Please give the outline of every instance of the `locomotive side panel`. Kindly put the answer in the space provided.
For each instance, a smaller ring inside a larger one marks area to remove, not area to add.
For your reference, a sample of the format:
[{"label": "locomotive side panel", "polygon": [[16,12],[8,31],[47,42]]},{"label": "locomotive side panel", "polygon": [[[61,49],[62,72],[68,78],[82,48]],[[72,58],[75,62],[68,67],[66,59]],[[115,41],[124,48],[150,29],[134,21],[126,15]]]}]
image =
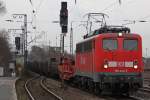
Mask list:
[{"label": "locomotive side panel", "polygon": [[95,40],[89,40],[82,43],[78,44],[77,44],[76,63],[75,68],[76,66],[76,75],[89,77],[92,78],[93,78],[93,69],[95,62],[94,63],[95,52],[93,52],[95,46],[94,41]]}]

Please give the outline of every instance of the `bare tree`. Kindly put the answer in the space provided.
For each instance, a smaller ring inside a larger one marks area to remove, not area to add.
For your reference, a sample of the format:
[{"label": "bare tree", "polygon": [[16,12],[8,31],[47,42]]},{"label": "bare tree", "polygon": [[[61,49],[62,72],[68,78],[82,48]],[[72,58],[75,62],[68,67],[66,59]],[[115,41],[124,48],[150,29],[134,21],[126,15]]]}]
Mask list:
[{"label": "bare tree", "polygon": [[2,16],[7,12],[5,2],[2,0],[0,0],[0,15]]},{"label": "bare tree", "polygon": [[4,66],[8,66],[8,64],[11,59],[11,54],[8,41],[8,35],[6,31],[5,30],[1,30],[0,33],[0,64]]},{"label": "bare tree", "polygon": [[29,55],[30,59],[30,60],[39,62],[43,62],[47,61],[48,54],[43,48],[36,46],[32,46],[32,48],[30,49],[32,49]]}]

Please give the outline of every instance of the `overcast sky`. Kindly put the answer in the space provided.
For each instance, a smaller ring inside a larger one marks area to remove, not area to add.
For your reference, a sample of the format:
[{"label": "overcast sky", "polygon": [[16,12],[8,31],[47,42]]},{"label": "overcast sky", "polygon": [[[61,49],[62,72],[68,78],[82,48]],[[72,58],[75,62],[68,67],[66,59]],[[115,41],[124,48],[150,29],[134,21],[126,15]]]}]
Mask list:
[{"label": "overcast sky", "polygon": [[[137,33],[141,35],[143,39],[143,56],[146,56],[146,49],[147,47],[149,52],[150,52],[150,45],[149,46],[150,40],[150,1],[148,0],[122,0],[122,4],[120,5],[118,1],[120,0],[75,0],[78,2],[75,4],[74,0],[65,0],[68,2],[69,20],[69,24],[73,19],[73,21],[78,20],[86,20],[82,17],[87,13],[92,12],[101,12],[105,13],[109,15],[109,23],[113,24],[114,25],[119,25],[127,23],[127,22],[121,20],[145,20],[149,22],[143,23],[138,23],[132,24],[126,25],[131,28],[132,33]],[[27,13],[28,17],[28,21],[32,21],[35,18],[32,13],[33,9],[36,9],[36,21],[35,21],[33,21],[32,25],[30,22],[28,25],[28,31],[30,31],[33,33],[29,33],[29,40],[35,37],[35,36],[35,30],[31,27],[34,26],[36,22],[37,29],[36,31],[39,32],[45,31],[47,33],[44,35],[40,37],[42,38],[38,40],[35,42],[47,43],[42,41],[51,41],[51,45],[56,45],[56,35],[57,37],[57,46],[59,43],[59,37],[61,30],[59,24],[55,23],[52,23],[52,21],[59,20],[59,16],[61,1],[63,0],[32,0],[33,4],[34,5],[31,5],[30,0],[3,0],[6,4],[7,12],[4,16],[0,16],[1,24],[0,28],[7,28],[5,29],[12,28],[20,28],[20,23],[15,22],[13,23],[6,22],[3,20],[10,19],[13,17],[11,15],[15,13]],[[82,40],[82,37],[85,33],[86,32],[84,27],[82,26],[78,27],[80,23],[75,23],[73,24],[74,30],[74,44],[79,41]],[[66,49],[68,49],[69,43],[69,32],[66,37],[66,41],[65,46],[66,44]],[[40,33],[36,33],[37,36]],[[148,56],[150,56],[150,53],[149,54],[148,52]]]}]

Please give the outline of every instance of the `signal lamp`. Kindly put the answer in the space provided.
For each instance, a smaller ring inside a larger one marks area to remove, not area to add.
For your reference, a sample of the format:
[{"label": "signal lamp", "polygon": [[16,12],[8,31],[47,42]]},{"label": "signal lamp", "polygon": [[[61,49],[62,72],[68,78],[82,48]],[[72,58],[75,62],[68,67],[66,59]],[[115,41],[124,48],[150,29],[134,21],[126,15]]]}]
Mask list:
[{"label": "signal lamp", "polygon": [[62,33],[67,33],[67,29],[68,31],[67,27],[68,26],[62,26]]},{"label": "signal lamp", "polygon": [[61,6],[60,15],[60,25],[63,26],[67,26],[68,24],[68,15],[67,2],[61,2]]}]

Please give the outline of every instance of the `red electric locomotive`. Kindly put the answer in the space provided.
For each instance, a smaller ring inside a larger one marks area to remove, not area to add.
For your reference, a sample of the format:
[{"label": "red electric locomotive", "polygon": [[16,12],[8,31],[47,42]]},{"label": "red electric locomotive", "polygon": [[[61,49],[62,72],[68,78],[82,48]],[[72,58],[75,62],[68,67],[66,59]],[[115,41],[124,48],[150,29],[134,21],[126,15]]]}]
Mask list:
[{"label": "red electric locomotive", "polygon": [[97,93],[101,91],[102,90],[110,90],[122,93],[128,93],[131,91],[135,91],[139,88],[142,87],[143,81],[142,74],[143,70],[142,53],[142,40],[140,35],[136,34],[131,34],[129,28],[123,27],[106,26],[92,32],[92,35],[88,35],[84,36],[84,40],[81,42],[77,43],[76,48],[76,54],[74,70],[74,75],[71,75],[76,83],[82,87],[87,88],[92,90],[93,88],[96,93]]}]

